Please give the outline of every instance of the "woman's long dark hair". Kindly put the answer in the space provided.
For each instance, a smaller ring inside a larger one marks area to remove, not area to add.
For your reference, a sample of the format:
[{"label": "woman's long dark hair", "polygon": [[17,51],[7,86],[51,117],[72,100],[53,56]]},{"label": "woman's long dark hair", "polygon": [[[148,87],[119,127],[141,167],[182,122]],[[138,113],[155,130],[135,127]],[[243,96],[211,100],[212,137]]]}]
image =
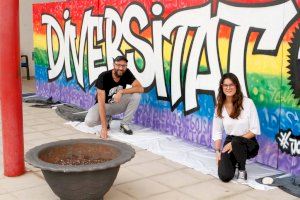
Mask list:
[{"label": "woman's long dark hair", "polygon": [[229,115],[231,118],[236,119],[238,118],[243,108],[243,93],[242,93],[239,81],[236,75],[232,73],[227,73],[223,75],[220,81],[219,86],[217,100],[217,116],[221,118],[223,118],[222,113],[223,106],[225,102],[226,98],[226,96],[223,91],[222,85],[225,79],[229,79],[235,84],[236,88],[236,92],[233,97],[232,101],[233,105],[233,109],[231,113]]}]

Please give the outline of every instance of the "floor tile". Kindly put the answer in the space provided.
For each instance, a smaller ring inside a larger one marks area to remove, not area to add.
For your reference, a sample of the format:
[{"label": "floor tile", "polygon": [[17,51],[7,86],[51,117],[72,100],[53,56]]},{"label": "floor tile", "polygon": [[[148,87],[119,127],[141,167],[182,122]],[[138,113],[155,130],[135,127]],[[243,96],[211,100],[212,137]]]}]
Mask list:
[{"label": "floor tile", "polygon": [[226,197],[222,197],[222,200],[264,200],[259,198],[261,197],[259,197],[254,198],[249,196],[248,196],[243,193],[244,194],[231,195]]},{"label": "floor tile", "polygon": [[208,181],[200,183],[191,186],[187,186],[180,189],[177,189],[180,191],[197,199],[208,199],[213,200],[221,198],[225,196],[227,196],[235,194],[235,193],[220,183],[219,183],[215,181]]},{"label": "floor tile", "polygon": [[139,179],[143,178],[142,177],[142,176],[127,168],[121,167],[118,174],[116,179],[114,183],[114,185],[117,185],[133,181]]},{"label": "floor tile", "polygon": [[32,126],[36,125],[49,124],[49,121],[48,121],[44,119],[33,119],[35,120],[29,119],[25,119],[23,123],[25,127],[26,126],[30,126],[34,125]]},{"label": "floor tile", "polygon": [[11,193],[19,199],[22,200],[45,200],[43,199],[52,200],[59,200],[59,197],[56,196],[48,185],[44,184],[38,186],[22,190],[21,190]]},{"label": "floor tile", "polygon": [[0,200],[17,200],[19,199],[11,194],[2,194],[4,195],[0,195]]},{"label": "floor tile", "polygon": [[174,171],[174,169],[168,166],[155,161],[149,161],[151,162],[143,163],[135,165],[128,166],[127,168],[145,177],[147,177],[164,173]]},{"label": "floor tile", "polygon": [[59,137],[61,136],[73,134],[78,132],[77,130],[66,128],[57,128],[59,129],[55,129],[44,131],[42,132],[49,136],[54,137]]},{"label": "floor tile", "polygon": [[7,192],[17,191],[20,190],[29,188],[40,185],[45,184],[45,181],[39,177],[38,177],[32,173],[24,173],[26,174],[16,177],[5,177],[1,179],[0,180],[0,188]]},{"label": "floor tile", "polygon": [[144,151],[145,150],[141,148],[133,145],[129,144],[130,145],[134,148],[136,152],[140,151]]},{"label": "floor tile", "polygon": [[28,126],[23,126],[23,131],[25,134],[30,133],[38,132],[38,131]]},{"label": "floor tile", "polygon": [[200,182],[200,180],[186,173],[184,173],[181,171],[174,171],[176,172],[172,172],[163,174],[157,176],[151,177],[151,180],[155,181],[162,184],[166,185],[173,188],[177,188],[189,185],[192,185]]},{"label": "floor tile", "polygon": [[33,171],[34,174],[38,177],[42,179],[45,179],[43,174],[41,170],[37,171]]},{"label": "floor tile", "polygon": [[31,165],[26,162],[25,163],[25,168],[27,172],[36,172],[40,171],[40,169],[35,167]]},{"label": "floor tile", "polygon": [[158,155],[152,153],[145,150],[141,150],[143,151],[138,151],[135,156],[131,161],[126,163],[125,166],[135,165],[138,164],[151,161],[159,159],[163,158],[162,157]]},{"label": "floor tile", "polygon": [[185,194],[181,193],[177,191],[169,191],[171,192],[162,193],[164,194],[155,195],[145,199],[146,200],[194,200],[196,199]]},{"label": "floor tile", "polygon": [[48,116],[47,121],[51,122],[64,124],[64,123],[68,122],[68,121],[62,118],[57,115],[58,116],[53,117],[49,117]]},{"label": "floor tile", "polygon": [[164,164],[171,167],[175,169],[183,169],[187,168],[187,167],[183,165],[176,162],[174,162],[170,160],[164,158],[156,161],[163,164]]},{"label": "floor tile", "polygon": [[77,139],[83,139],[87,138],[85,139],[90,139],[92,138],[97,139],[97,137],[95,135],[82,133],[78,133],[74,134],[70,134],[57,137],[56,138],[56,139],[61,140]]},{"label": "floor tile", "polygon": [[27,145],[28,143],[30,147],[33,147],[48,143],[53,142],[58,140],[54,138],[49,138],[51,137],[44,139],[34,139],[27,142]]},{"label": "floor tile", "polygon": [[31,126],[32,129],[38,131],[44,131],[56,129],[61,128],[64,126],[57,124],[43,124],[41,125],[37,125]]},{"label": "floor tile", "polygon": [[255,198],[257,200],[259,199],[264,200],[294,200],[296,197],[289,194],[277,188],[276,189],[267,191],[253,190],[248,191],[242,194],[246,195],[244,196],[250,196],[248,197]]},{"label": "floor tile", "polygon": [[44,134],[40,132],[34,132],[36,133],[32,133],[24,134],[24,142],[31,141],[31,140],[44,139],[48,139],[49,137],[49,136]]},{"label": "floor tile", "polygon": [[191,175],[195,178],[199,179],[200,181],[204,181],[216,179],[216,178],[210,175],[208,175],[201,173],[200,172],[190,168],[185,168],[187,169],[182,169],[183,172]]},{"label": "floor tile", "polygon": [[[9,192],[5,187],[4,189],[4,185],[0,185],[0,195],[6,194]],[[5,176],[3,176],[0,178],[0,182],[1,184],[1,180],[5,178]],[[0,172],[3,174],[3,171]],[[3,182],[2,184],[4,184]]]},{"label": "floor tile", "polygon": [[151,195],[154,195],[169,191],[171,189],[167,187],[153,181],[147,179],[143,179],[143,180],[136,181],[128,183],[123,184],[116,186],[116,189],[120,190],[120,191],[136,198],[142,199]]},{"label": "floor tile", "polygon": [[118,190],[113,187],[104,195],[104,200],[135,200],[137,199],[133,197]]}]

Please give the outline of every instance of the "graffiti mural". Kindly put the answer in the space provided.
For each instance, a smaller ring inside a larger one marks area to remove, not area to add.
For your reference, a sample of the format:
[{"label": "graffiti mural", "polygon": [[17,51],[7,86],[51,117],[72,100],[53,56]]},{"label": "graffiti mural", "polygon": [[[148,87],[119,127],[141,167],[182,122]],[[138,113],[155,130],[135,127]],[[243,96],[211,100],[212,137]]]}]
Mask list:
[{"label": "graffiti mural", "polygon": [[[239,77],[244,95],[254,99],[260,119],[262,135],[258,138],[261,148],[256,160],[261,163],[293,173],[300,173],[299,142],[296,138],[300,135],[300,61],[299,1],[287,0],[241,0],[223,1],[191,0],[173,1],[165,0],[155,1],[142,0],[136,1],[124,0],[120,2],[112,0],[98,1],[99,0],[72,1],[38,4],[33,5],[35,62],[37,94],[73,104],[87,109],[94,104],[95,89],[94,83],[100,73],[112,68],[113,58],[119,55],[126,55],[129,61],[128,66],[146,90],[134,119],[135,123],[203,145],[211,146],[212,120],[220,76],[228,71],[234,73]],[[291,149],[287,152],[284,145],[290,145]],[[293,137],[286,135],[289,131],[293,133]]]}]

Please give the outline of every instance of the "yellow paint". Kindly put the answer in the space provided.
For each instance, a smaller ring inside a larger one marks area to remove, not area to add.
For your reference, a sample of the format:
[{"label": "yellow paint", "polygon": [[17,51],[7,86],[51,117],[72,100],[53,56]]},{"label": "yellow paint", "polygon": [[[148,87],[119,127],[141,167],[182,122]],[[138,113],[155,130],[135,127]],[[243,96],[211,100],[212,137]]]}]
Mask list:
[{"label": "yellow paint", "polygon": [[[287,42],[282,42],[279,48],[278,54],[276,56],[262,55],[258,54],[254,55],[252,55],[254,44],[255,43],[249,43],[248,45],[246,61],[247,69],[247,73],[255,73],[269,75],[281,76],[281,70],[286,71],[286,66],[288,66],[288,56],[289,54],[287,50],[288,50],[289,46]],[[284,76],[287,73],[283,73]]]},{"label": "yellow paint", "polygon": [[38,48],[44,50],[48,49],[47,48],[46,43],[46,35],[34,33],[33,35],[34,47],[34,48]]},{"label": "yellow paint", "polygon": [[[284,78],[288,77],[287,66],[289,65],[288,58],[289,53],[287,51],[290,47],[287,42],[282,42],[279,48],[278,54],[276,56],[256,54],[256,55],[251,54],[253,53],[254,42],[250,42],[247,49],[246,64],[246,73],[256,73],[264,75],[270,75],[281,76],[281,72]],[[220,55],[220,59],[221,65],[223,72],[226,72],[228,60],[228,51],[230,44],[228,39],[222,38],[218,40],[218,46]],[[163,58],[165,62],[170,62],[173,44],[174,44],[174,36],[171,37],[171,43],[163,40]],[[47,50],[46,35],[34,33],[34,47],[37,48]],[[190,50],[191,44],[193,38],[189,35],[186,39],[186,43],[184,48],[183,61],[183,65],[187,62],[189,50]],[[120,48],[123,53],[127,50],[133,49],[124,39]],[[53,35],[53,50],[57,51],[59,46],[58,41],[56,35]],[[205,52],[201,55],[200,64],[202,66],[207,66],[207,62]],[[136,50],[135,59],[140,59],[142,58],[139,52]],[[106,55],[105,48],[105,43],[101,44],[104,56]],[[76,46],[79,47],[79,37],[77,37],[76,42]]]},{"label": "yellow paint", "polygon": [[229,51],[230,44],[228,39],[220,38],[218,40],[218,46],[220,58],[221,69],[222,67],[223,72],[227,72],[228,67]]}]

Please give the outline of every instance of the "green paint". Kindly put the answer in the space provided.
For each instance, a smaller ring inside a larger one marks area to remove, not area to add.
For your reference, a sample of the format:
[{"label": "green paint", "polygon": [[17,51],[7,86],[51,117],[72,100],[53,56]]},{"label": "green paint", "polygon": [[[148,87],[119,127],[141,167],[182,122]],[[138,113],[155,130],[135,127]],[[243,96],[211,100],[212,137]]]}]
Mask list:
[{"label": "green paint", "polygon": [[[298,101],[294,99],[294,96],[286,78],[281,79],[280,76],[269,75],[265,75],[254,73],[247,73],[247,88],[250,96],[258,106],[275,107],[280,107],[280,104],[285,107],[291,108],[300,109],[297,105]],[[48,61],[47,51],[37,48],[34,49],[35,63],[37,65],[47,67],[49,66]],[[167,87],[170,87],[171,73],[170,61],[164,61],[164,71],[165,79]],[[88,63],[87,55],[84,55],[84,76],[88,76]],[[139,70],[143,70],[144,63],[143,59],[137,59],[136,63]],[[184,63],[182,66],[181,80],[184,84],[184,78],[186,74],[186,66]],[[207,72],[208,69],[207,66],[199,66],[199,72]],[[71,68],[73,72],[75,71],[73,62],[71,59]],[[57,51],[53,53],[57,58]],[[100,63],[105,65],[105,62]],[[106,60],[106,58],[103,59]]]},{"label": "green paint", "polygon": [[297,108],[297,102],[294,98],[287,81],[287,79],[283,79],[281,82],[281,77],[277,76],[269,75],[264,75],[253,73],[249,74],[247,74],[247,79],[248,91],[250,95],[250,96],[258,106],[276,107],[280,107],[280,104],[286,107]]},{"label": "green paint", "polygon": [[38,48],[34,48],[34,60],[36,65],[47,67],[49,64],[48,65],[48,60],[47,51],[46,50],[42,50]]}]

